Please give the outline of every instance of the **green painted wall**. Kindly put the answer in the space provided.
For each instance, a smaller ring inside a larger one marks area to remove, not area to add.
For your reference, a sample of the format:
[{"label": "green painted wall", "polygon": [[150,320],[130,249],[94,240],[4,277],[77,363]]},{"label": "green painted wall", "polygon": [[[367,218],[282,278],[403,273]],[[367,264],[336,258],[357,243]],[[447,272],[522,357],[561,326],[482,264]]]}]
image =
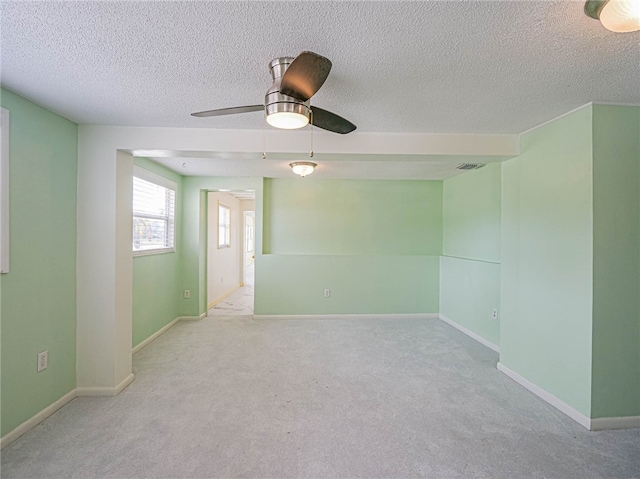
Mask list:
[{"label": "green painted wall", "polygon": [[443,255],[467,259],[471,259],[496,263],[500,263],[501,205],[501,163],[492,163],[478,170],[470,171],[444,181],[443,190]]},{"label": "green painted wall", "polygon": [[640,261],[640,182],[640,107],[593,105],[593,209],[594,221],[593,242],[594,252],[593,275],[593,360],[592,417],[640,416],[640,275],[638,265]]},{"label": "green painted wall", "polygon": [[141,158],[134,158],[135,165],[176,182],[177,186],[176,197],[176,252],[142,256],[133,256],[133,290],[132,335],[132,346],[138,345],[180,315],[180,304],[182,293],[180,277],[180,262],[181,240],[180,233],[182,214],[181,208],[182,182],[182,176],[159,165],[147,159]]},{"label": "green painted wall", "polygon": [[[4,435],[75,388],[76,374],[76,217],[77,125],[3,88],[0,93],[0,104],[10,111],[10,273],[0,276],[2,293],[1,310],[1,406],[1,434]],[[49,367],[41,373],[36,373],[37,353],[49,350]]]},{"label": "green painted wall", "polygon": [[[256,267],[256,281],[255,304],[256,314],[273,315],[342,314],[391,314],[438,313],[439,265],[437,256],[341,255],[265,255]],[[323,298],[324,288],[331,289],[331,298]]]},{"label": "green painted wall", "polygon": [[[256,279],[255,314],[373,314],[396,313],[437,313],[439,306],[439,256],[442,251],[442,181],[320,180],[294,178],[290,179],[264,179],[264,232],[263,255],[256,259]],[[324,288],[331,288],[331,298],[323,298]]]},{"label": "green painted wall", "polygon": [[264,254],[357,255],[439,255],[442,251],[442,182],[438,181],[343,180],[269,179],[265,181]]},{"label": "green painted wall", "polygon": [[501,308],[500,335],[501,363],[547,391],[588,417],[591,411],[592,307],[593,258],[592,135],[592,107],[589,106],[521,135],[521,155],[502,164]]},{"label": "green painted wall", "polygon": [[495,307],[500,314],[500,246],[501,224],[501,164],[488,164],[482,169],[468,172],[444,181],[443,188],[443,255],[440,261],[440,313],[450,319],[496,345],[500,344],[500,323],[492,318],[492,312]]}]

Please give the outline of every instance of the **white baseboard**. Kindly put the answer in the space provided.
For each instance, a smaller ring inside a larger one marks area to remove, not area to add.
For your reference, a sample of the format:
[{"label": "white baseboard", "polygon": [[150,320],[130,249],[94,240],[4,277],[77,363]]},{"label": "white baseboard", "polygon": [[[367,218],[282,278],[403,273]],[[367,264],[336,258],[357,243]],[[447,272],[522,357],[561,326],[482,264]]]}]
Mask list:
[{"label": "white baseboard", "polygon": [[78,396],[116,396],[122,392],[125,388],[133,382],[134,378],[133,372],[117,385],[113,387],[78,387],[76,390]]},{"label": "white baseboard", "polygon": [[132,349],[132,354],[135,354],[152,342],[171,328],[182,319],[178,317],[166,325],[146,339],[137,345]]},{"label": "white baseboard", "polygon": [[353,319],[422,319],[438,319],[438,313],[427,313],[425,314],[329,314],[307,315],[253,315],[254,319],[328,319],[332,320]]},{"label": "white baseboard", "polygon": [[557,409],[587,429],[591,429],[591,419],[581,413],[553,395],[525,378],[502,364],[503,363],[498,362],[497,369],[519,384]]},{"label": "white baseboard", "polygon": [[205,312],[203,313],[202,313],[198,316],[180,316],[178,319],[181,321],[198,321],[203,319],[208,316],[206,312]]},{"label": "white baseboard", "polygon": [[132,349],[132,355],[134,355],[170,329],[174,326],[180,321],[198,321],[206,317],[206,313],[202,313],[201,315],[197,316],[179,316],[146,339],[137,345]]},{"label": "white baseboard", "polygon": [[135,377],[133,373],[131,373],[131,374],[118,384],[115,388],[116,395],[118,395],[125,389],[134,381]]},{"label": "white baseboard", "polygon": [[15,428],[0,439],[0,450],[12,443],[27,432],[32,429],[74,399],[81,396],[115,396],[119,394],[129,385],[134,381],[134,374],[131,374],[120,383],[114,387],[80,388],[73,389],[62,397]]},{"label": "white baseboard", "polygon": [[470,330],[462,326],[444,315],[440,314],[438,318],[470,337],[496,352],[500,353],[500,347],[487,340]]},{"label": "white baseboard", "polygon": [[212,301],[208,304],[207,309],[208,310],[212,308],[216,305],[221,302],[236,291],[241,287],[243,286],[243,285],[239,283],[239,284],[235,286]]},{"label": "white baseboard", "polygon": [[640,416],[628,416],[626,417],[615,417],[595,418],[591,419],[591,425],[590,430],[595,431],[617,429],[623,429],[640,428]]},{"label": "white baseboard", "polygon": [[72,390],[53,403],[15,428],[0,439],[0,450],[12,443],[24,434],[39,424],[58,410],[77,397],[76,389]]}]

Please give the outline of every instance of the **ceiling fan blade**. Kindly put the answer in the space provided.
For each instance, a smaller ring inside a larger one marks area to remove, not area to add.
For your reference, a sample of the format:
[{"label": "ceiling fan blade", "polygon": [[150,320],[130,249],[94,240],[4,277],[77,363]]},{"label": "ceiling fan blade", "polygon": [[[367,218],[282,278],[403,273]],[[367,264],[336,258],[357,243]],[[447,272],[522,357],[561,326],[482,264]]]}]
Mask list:
[{"label": "ceiling fan blade", "polygon": [[317,92],[324,83],[328,76],[332,65],[331,61],[322,56],[312,52],[306,51],[299,54],[287,68],[281,80],[280,89],[280,93],[297,99],[301,101],[307,101]]},{"label": "ceiling fan blade", "polygon": [[192,116],[197,117],[205,117],[220,116],[232,114],[251,112],[258,111],[264,111],[264,105],[249,105],[247,106],[235,107],[219,109],[197,112],[191,114]]},{"label": "ceiling fan blade", "polygon": [[313,125],[322,129],[341,134],[346,134],[356,130],[356,125],[336,114],[320,108],[312,106],[311,109],[313,113],[312,120]]}]

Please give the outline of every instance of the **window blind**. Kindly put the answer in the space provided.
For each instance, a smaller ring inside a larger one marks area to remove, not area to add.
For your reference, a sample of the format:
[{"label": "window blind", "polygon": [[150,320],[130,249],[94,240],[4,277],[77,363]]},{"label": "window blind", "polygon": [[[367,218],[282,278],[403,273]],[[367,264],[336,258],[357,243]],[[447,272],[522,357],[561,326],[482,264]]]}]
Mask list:
[{"label": "window blind", "polygon": [[154,183],[138,177],[134,175],[133,182],[133,252],[173,249],[175,245],[175,190]]}]

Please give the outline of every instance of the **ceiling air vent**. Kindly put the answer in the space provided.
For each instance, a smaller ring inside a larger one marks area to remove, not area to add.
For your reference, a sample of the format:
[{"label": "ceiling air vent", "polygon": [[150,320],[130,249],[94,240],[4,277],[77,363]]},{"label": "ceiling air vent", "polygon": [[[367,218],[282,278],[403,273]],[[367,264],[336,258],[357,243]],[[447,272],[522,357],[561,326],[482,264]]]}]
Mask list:
[{"label": "ceiling air vent", "polygon": [[481,168],[485,166],[485,164],[478,163],[476,164],[472,164],[464,163],[459,165],[455,168],[462,170],[472,170]]}]

